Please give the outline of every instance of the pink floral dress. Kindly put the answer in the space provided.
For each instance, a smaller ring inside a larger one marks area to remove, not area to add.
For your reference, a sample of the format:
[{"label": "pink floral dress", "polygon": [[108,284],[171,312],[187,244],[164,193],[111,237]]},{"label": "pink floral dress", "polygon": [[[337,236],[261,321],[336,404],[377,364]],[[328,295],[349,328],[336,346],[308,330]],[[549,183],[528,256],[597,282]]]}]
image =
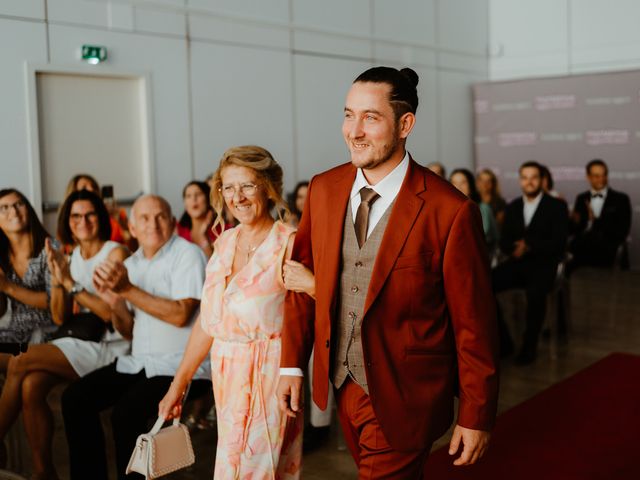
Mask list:
[{"label": "pink floral dress", "polygon": [[232,479],[252,480],[267,479],[298,479],[301,473],[303,416],[292,419],[282,414],[277,404],[276,391],[279,376],[285,288],[281,277],[281,267],[288,240],[295,228],[277,221],[250,260],[227,284],[227,278],[231,275],[239,228],[224,231],[215,244],[215,251],[207,266],[201,306],[201,319],[203,330],[214,338],[211,351],[212,378],[218,425],[218,441],[214,476],[215,480]]}]

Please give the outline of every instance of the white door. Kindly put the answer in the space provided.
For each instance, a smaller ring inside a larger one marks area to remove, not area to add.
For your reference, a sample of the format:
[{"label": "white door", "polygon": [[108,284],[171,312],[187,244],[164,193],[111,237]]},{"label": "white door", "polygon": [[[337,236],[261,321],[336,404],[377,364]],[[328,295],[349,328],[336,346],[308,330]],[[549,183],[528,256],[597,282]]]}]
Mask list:
[{"label": "white door", "polygon": [[101,185],[113,185],[115,198],[125,205],[142,191],[150,191],[151,182],[148,153],[145,94],[145,81],[138,77],[98,76],[70,73],[36,72],[41,183],[45,225],[51,234],[55,234],[57,209],[63,200],[66,187],[71,177],[80,173],[91,174]]}]

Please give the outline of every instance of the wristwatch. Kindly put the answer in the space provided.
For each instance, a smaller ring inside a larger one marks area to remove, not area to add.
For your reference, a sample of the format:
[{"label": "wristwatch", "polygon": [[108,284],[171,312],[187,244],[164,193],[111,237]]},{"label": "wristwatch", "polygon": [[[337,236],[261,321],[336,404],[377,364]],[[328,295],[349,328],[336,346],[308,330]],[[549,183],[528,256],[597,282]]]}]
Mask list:
[{"label": "wristwatch", "polygon": [[84,287],[80,284],[78,282],[74,282],[73,286],[69,292],[71,296],[74,296],[84,291]]}]

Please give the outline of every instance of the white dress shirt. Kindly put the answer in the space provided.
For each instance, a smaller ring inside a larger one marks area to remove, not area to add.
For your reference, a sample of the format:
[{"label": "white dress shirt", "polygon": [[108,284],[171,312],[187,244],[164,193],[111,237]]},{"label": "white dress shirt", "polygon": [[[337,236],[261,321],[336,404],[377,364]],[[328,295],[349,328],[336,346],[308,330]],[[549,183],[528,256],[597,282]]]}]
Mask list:
[{"label": "white dress shirt", "polygon": [[[600,217],[606,198],[608,191],[608,186],[603,189],[598,191],[592,189],[590,193],[591,193],[590,204],[593,214],[596,219]],[[593,197],[597,194],[602,195],[601,197]]]},{"label": "white dress shirt", "polygon": [[[141,247],[124,261],[132,284],[152,295],[174,300],[179,300],[189,298],[200,299],[204,280],[206,258],[199,247],[174,234],[170,240],[150,259],[145,257]],[[154,317],[138,307],[131,305],[134,313],[134,320],[131,349],[131,354],[119,357],[117,361],[116,370],[121,373],[135,374],[144,369],[147,377],[160,376],[173,376],[177,371],[198,312],[196,311],[188,326],[178,327]],[[193,378],[198,379],[206,379],[210,377],[208,358],[199,368]]]},{"label": "white dress shirt", "polygon": [[[409,162],[409,155],[406,151],[403,159],[390,173],[374,186],[370,185],[361,169],[357,169],[356,177],[352,187],[350,197],[351,201],[352,217],[355,224],[357,210],[361,202],[360,191],[363,187],[372,188],[380,197],[372,205],[369,212],[369,218],[367,232],[367,239],[386,211],[396,198],[401,188],[403,182],[408,170]],[[303,376],[303,371],[299,368],[280,368],[280,375],[297,376]]]},{"label": "white dress shirt", "polygon": [[523,214],[525,227],[528,227],[532,220],[543,196],[543,192],[540,192],[539,195],[532,200],[528,200],[526,196],[523,196]]},{"label": "white dress shirt", "polygon": [[409,156],[406,152],[403,160],[386,176],[374,186],[370,185],[366,179],[362,169],[358,168],[355,180],[352,187],[350,196],[353,221],[355,221],[358,208],[361,202],[360,191],[364,186],[373,189],[380,197],[370,206],[367,234],[367,239],[381,218],[397,196],[399,192],[407,172],[409,164]]}]

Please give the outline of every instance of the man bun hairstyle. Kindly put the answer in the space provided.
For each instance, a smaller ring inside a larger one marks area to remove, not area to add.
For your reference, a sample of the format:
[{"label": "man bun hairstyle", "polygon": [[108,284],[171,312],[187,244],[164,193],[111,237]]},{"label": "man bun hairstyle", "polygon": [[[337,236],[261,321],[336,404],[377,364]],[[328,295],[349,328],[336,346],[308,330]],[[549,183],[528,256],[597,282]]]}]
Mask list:
[{"label": "man bun hairstyle", "polygon": [[383,66],[379,66],[368,69],[357,77],[353,83],[361,82],[380,83],[388,84],[391,88],[389,100],[395,113],[396,120],[406,113],[410,112],[414,114],[416,113],[418,106],[417,86],[419,82],[419,76],[413,69],[406,67],[399,70],[395,68]]}]

